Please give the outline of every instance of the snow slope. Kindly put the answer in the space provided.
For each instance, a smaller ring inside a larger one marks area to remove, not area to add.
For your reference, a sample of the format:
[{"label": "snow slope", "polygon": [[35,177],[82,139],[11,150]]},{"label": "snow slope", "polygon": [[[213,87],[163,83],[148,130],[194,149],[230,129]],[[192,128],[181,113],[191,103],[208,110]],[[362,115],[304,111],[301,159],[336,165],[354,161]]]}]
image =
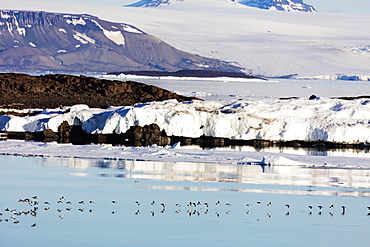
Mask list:
[{"label": "snow slope", "polygon": [[362,99],[348,101],[333,99],[323,99],[317,98],[313,100],[303,99],[280,100],[276,99],[264,100],[239,100],[227,103],[208,101],[179,102],[175,100],[138,104],[134,106],[114,107],[106,109],[91,109],[84,105],[78,105],[71,107],[68,113],[58,109],[46,110],[35,116],[24,117],[12,116],[0,116],[0,130],[6,131],[37,132],[50,129],[56,132],[63,121],[67,121],[71,125],[81,125],[85,132],[95,134],[125,133],[131,126],[138,125],[142,126],[155,123],[170,136],[200,137],[200,135],[247,140],[256,139],[283,141],[301,140],[306,141],[314,141],[318,140],[353,144],[370,142],[370,100]]},{"label": "snow slope", "polygon": [[174,4],[164,8],[133,8],[125,7],[119,8],[110,6],[94,5],[35,2],[19,1],[0,1],[0,9],[18,9],[41,10],[70,13],[89,13],[108,20],[132,24],[142,30],[163,40],[181,50],[209,57],[237,63],[255,75],[276,76],[295,74],[302,76],[333,75],[337,74],[366,76],[370,74],[370,54],[368,49],[361,49],[369,45],[370,35],[367,31],[370,20],[370,15],[345,14],[307,13],[297,13],[277,11],[262,10],[237,4],[230,4],[224,1],[204,0],[188,0],[180,4]]}]

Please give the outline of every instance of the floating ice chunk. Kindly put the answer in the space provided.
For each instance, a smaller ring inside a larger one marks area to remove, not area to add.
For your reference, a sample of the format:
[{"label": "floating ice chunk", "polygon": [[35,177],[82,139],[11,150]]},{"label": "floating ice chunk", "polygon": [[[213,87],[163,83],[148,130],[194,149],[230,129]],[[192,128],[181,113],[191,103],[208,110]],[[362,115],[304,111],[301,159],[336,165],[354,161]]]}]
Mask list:
[{"label": "floating ice chunk", "polygon": [[171,149],[176,149],[181,147],[180,143],[181,144],[182,143],[178,142],[174,144],[171,146]]},{"label": "floating ice chunk", "polygon": [[271,156],[269,157],[264,157],[261,162],[261,164],[265,165],[276,166],[312,166],[312,164],[292,160],[285,157],[279,156]]}]

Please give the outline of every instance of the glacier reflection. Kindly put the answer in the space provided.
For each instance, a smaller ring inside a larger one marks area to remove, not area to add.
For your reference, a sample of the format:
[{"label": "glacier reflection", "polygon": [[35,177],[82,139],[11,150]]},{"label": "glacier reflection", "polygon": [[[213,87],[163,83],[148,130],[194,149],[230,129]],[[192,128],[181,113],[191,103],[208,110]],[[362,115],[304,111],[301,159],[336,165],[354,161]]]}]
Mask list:
[{"label": "glacier reflection", "polygon": [[[101,169],[108,169],[106,173],[100,173],[99,176],[110,177],[119,177],[123,178],[152,180],[169,181],[204,182],[237,183],[242,184],[269,185],[304,186],[309,187],[320,187],[343,188],[363,189],[370,188],[370,169],[321,168],[312,168],[293,166],[270,166],[202,163],[171,162],[135,161],[119,160],[90,160],[92,166]],[[278,190],[274,191],[270,190],[265,193],[309,194],[314,195],[322,194],[327,195],[338,195],[335,193],[340,193],[347,196],[369,196],[369,191],[354,191],[348,190],[340,192],[336,191],[331,191],[307,190],[303,192],[289,190],[290,192]],[[77,162],[72,162],[71,164],[74,168]],[[241,189],[247,192],[252,192],[248,189]],[[205,190],[211,190],[216,188],[205,188]],[[264,192],[260,190],[254,190],[254,192]],[[170,189],[165,187],[163,189]]]}]

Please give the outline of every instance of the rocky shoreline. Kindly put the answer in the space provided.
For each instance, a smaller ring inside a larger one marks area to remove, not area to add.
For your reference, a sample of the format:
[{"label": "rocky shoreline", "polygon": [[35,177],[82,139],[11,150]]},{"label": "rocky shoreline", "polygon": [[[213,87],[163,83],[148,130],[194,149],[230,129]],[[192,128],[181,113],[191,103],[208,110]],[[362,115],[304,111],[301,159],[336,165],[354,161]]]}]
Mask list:
[{"label": "rocky shoreline", "polygon": [[142,126],[133,126],[126,132],[122,134],[89,134],[84,132],[80,126],[69,125],[65,120],[59,127],[57,133],[49,129],[41,132],[20,132],[4,131],[0,132],[0,139],[4,140],[8,139],[19,140],[47,142],[70,143],[75,145],[94,144],[106,144],[130,146],[149,146],[154,145],[164,146],[173,145],[178,142],[183,146],[197,145],[203,148],[225,147],[234,146],[252,146],[258,150],[267,147],[276,147],[309,148],[322,151],[332,149],[357,149],[366,150],[370,149],[370,144],[366,143],[348,144],[324,141],[303,141],[299,140],[291,141],[274,141],[258,139],[247,140],[243,140],[202,136],[198,138],[193,138],[177,136],[168,136],[165,131],[160,129],[157,124],[153,124]]},{"label": "rocky shoreline", "polygon": [[106,108],[109,106],[128,106],[140,103],[154,101],[162,101],[170,99],[175,99],[180,102],[195,99],[194,97],[187,97],[179,95],[164,89],[142,83],[131,81],[107,80],[84,76],[79,76],[59,74],[53,74],[36,76],[32,76],[27,74],[5,73],[0,73],[0,92],[2,96],[0,99],[0,108],[7,109],[47,109],[53,109],[62,106],[70,106],[78,104],[85,104],[92,108]]}]

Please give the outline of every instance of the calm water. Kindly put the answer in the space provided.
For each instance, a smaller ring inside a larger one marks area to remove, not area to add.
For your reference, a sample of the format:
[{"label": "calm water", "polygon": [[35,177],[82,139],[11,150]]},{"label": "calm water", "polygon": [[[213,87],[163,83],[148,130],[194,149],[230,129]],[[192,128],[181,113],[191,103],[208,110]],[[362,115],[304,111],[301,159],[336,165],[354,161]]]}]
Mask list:
[{"label": "calm water", "polygon": [[[0,212],[4,215],[0,215],[0,246],[180,246],[350,246],[354,243],[358,246],[369,246],[370,236],[370,219],[368,207],[370,203],[370,171],[350,169],[317,169],[282,167],[269,167],[234,165],[125,161],[73,159],[60,159],[0,156]],[[36,216],[23,214],[19,216],[4,210],[28,211],[37,206]],[[26,198],[40,203],[31,207],[27,202],[17,202]],[[199,202],[203,205],[186,206],[190,202]],[[348,207],[343,214],[341,205]],[[65,199],[57,203],[63,195]],[[203,203],[209,202],[209,208]],[[157,205],[150,205],[153,200]],[[222,205],[215,205],[218,200]],[[35,195],[39,199],[31,199]],[[135,201],[142,202],[138,206]],[[174,206],[177,202],[182,206]],[[335,208],[329,208],[332,203]],[[167,204],[162,208],[161,203]]]}]

